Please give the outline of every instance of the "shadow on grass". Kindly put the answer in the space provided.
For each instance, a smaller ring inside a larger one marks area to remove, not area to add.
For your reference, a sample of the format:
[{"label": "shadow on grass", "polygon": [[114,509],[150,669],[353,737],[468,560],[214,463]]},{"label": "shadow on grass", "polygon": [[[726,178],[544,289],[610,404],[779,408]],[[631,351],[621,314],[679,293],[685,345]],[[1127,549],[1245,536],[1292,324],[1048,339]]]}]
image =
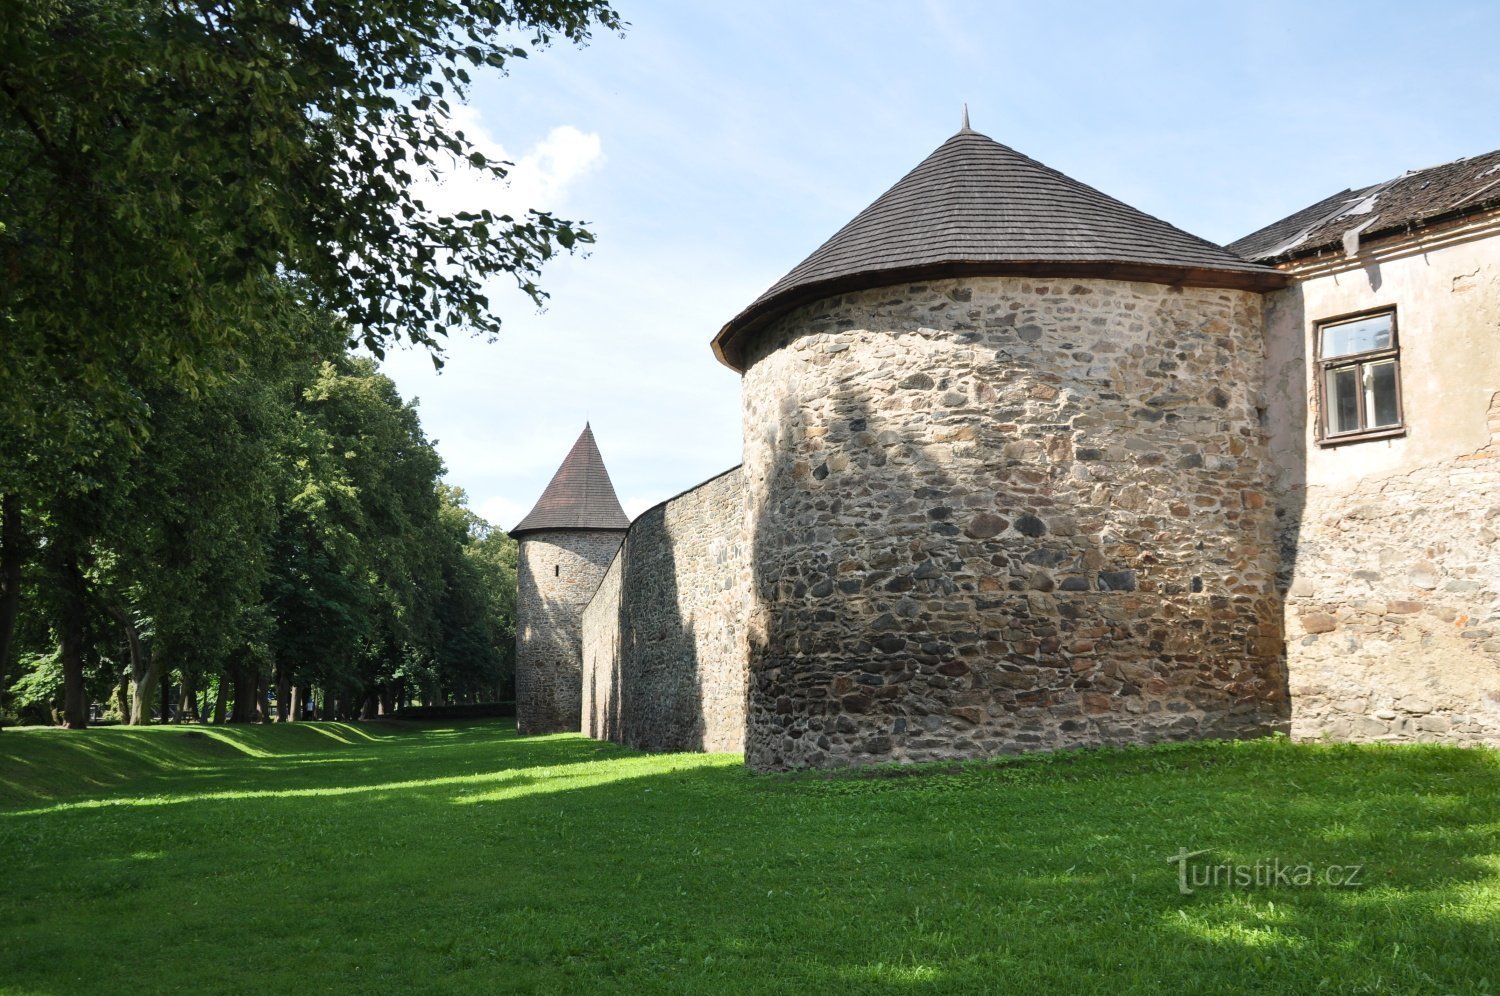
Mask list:
[{"label": "shadow on grass", "polygon": [[[728,767],[700,767],[592,787],[561,810],[556,799],[527,794],[493,807],[497,821],[529,828],[538,851],[518,851],[507,885],[534,929],[515,939],[551,986],[566,988],[662,972],[673,989],[805,988],[934,987],[966,991],[1044,987],[1061,991],[1420,991],[1478,992],[1493,988],[1500,963],[1500,764],[1493,752],[1443,748],[1322,748],[1261,741],[1137,751],[1080,752],[903,779],[753,777]],[[1208,851],[1199,861],[1251,866],[1258,862],[1361,869],[1357,887],[1270,881],[1258,888],[1204,888],[1182,896],[1171,856],[1183,849]]]},{"label": "shadow on grass", "polygon": [[[511,721],[479,721],[457,724],[305,723],[258,726],[113,727],[79,731],[37,729],[0,735],[0,806],[106,799],[117,794],[185,797],[216,791],[274,791],[289,787],[328,787],[326,774],[305,770],[337,768],[344,789],[357,788],[360,780],[416,782],[439,764],[465,763],[468,772],[555,766],[617,755],[577,735],[516,739]],[[430,755],[442,752],[443,762]]]},{"label": "shadow on grass", "polygon": [[[0,855],[15,856],[0,891],[0,919],[10,942],[0,954],[0,975],[21,989],[68,990],[84,977],[130,980],[132,925],[166,912],[189,946],[140,981],[139,989],[193,988],[202,959],[212,958],[221,978],[277,988],[432,990],[866,991],[880,989],[1113,991],[1482,991],[1494,988],[1500,955],[1493,927],[1500,907],[1500,762],[1494,752],[1440,748],[1320,747],[1268,741],[1037,756],[900,778],[752,776],[730,755],[644,755],[575,737],[526,738],[440,729],[379,745],[356,780],[344,766],[269,761],[244,787],[175,799],[169,810],[127,804],[88,812],[68,804],[0,818]],[[1184,897],[1169,857],[1182,849],[1207,851],[1204,861],[1363,864],[1361,888],[1204,888]]]}]

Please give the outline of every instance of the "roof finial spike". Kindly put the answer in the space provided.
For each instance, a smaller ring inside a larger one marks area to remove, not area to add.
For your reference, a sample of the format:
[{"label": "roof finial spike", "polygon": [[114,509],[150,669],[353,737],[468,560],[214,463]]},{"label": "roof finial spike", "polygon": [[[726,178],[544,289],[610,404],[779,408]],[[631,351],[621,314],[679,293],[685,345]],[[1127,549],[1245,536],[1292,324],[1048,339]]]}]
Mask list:
[{"label": "roof finial spike", "polygon": [[967,131],[971,130],[970,126],[968,110],[966,101],[963,103],[961,131]]}]

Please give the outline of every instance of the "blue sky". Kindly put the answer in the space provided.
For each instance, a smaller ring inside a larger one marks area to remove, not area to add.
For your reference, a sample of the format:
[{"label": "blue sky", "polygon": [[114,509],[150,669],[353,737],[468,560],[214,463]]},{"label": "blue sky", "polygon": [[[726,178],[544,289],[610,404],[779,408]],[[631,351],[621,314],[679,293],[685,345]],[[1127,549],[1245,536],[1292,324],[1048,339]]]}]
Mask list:
[{"label": "blue sky", "polygon": [[419,397],[424,425],[477,511],[506,529],[529,510],[588,418],[624,505],[632,515],[739,462],[739,377],[715,361],[707,345],[719,327],[957,130],[964,101],[976,130],[1201,237],[1225,243],[1346,187],[1373,183],[1412,169],[1500,148],[1500,60],[1493,56],[1500,6],[1492,3],[1021,3],[939,0],[718,3],[710,0],[617,0],[627,33],[599,37],[587,48],[554,47],[477,86],[461,116],[466,131],[516,164],[508,189],[456,174],[430,196],[441,205],[544,208],[588,223],[599,239],[587,258],[563,258],[543,272],[551,300],[540,314],[520,294],[498,288],[492,298],[507,327],[496,343],[455,338],[440,376],[423,353],[394,353],[384,367],[407,397]]}]

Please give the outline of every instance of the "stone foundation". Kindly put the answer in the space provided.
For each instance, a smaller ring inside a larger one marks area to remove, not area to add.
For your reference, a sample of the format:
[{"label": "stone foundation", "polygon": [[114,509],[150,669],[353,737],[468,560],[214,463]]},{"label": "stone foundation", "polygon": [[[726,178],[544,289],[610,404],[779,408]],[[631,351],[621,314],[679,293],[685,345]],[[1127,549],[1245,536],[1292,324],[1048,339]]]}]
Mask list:
[{"label": "stone foundation", "polygon": [[633,524],[583,617],[583,731],[590,736],[648,750],[742,751],[744,746],[746,686],[745,620],[748,616],[749,574],[742,473],[738,467],[642,514]]},{"label": "stone foundation", "polygon": [[995,277],[876,289],[808,305],[775,322],[751,351],[744,384],[745,478],[750,516],[755,603],[750,629],[747,763],[759,769],[977,757],[1022,750],[1258,734],[1285,727],[1287,712],[1274,528],[1260,419],[1262,304],[1257,293],[1104,281]]}]

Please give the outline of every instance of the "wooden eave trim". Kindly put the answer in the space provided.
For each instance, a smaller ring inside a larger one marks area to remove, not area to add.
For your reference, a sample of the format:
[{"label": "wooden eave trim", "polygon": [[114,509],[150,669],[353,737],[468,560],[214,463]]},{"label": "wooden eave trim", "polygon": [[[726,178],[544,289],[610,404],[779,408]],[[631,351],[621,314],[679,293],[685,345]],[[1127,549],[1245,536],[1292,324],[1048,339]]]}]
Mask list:
[{"label": "wooden eave trim", "polygon": [[537,526],[522,529],[518,528],[507,532],[507,536],[518,541],[522,538],[545,532],[558,532],[577,533],[582,532],[615,533],[623,534],[629,531],[629,526],[619,527],[584,526]]},{"label": "wooden eave trim", "polygon": [[748,307],[723,327],[711,343],[716,359],[733,370],[743,373],[743,347],[751,335],[783,315],[803,305],[845,293],[943,279],[988,276],[1028,276],[1038,278],[1079,278],[1151,283],[1182,287],[1237,289],[1262,292],[1287,286],[1289,275],[1272,268],[1226,269],[1101,261],[1081,262],[1019,260],[1015,261],[955,261],[859,272],[797,286]]}]

